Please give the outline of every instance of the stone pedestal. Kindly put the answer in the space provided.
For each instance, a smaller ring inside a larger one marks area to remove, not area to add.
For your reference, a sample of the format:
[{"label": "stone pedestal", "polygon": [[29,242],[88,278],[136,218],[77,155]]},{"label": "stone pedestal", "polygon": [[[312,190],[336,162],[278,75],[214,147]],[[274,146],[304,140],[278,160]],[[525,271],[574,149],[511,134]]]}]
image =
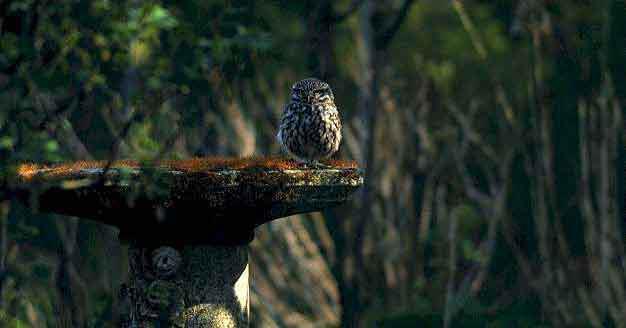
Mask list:
[{"label": "stone pedestal", "polygon": [[187,327],[245,327],[249,317],[249,285],[248,246],[200,246],[190,245],[178,247],[165,246],[149,247],[131,244],[129,248],[129,259],[130,277],[128,285],[124,286],[120,296],[127,302],[128,310],[123,321],[127,327],[156,327],[160,326]]},{"label": "stone pedestal", "polygon": [[119,293],[126,308],[121,324],[124,327],[247,327],[249,321],[248,244],[252,241],[256,227],[272,220],[290,215],[315,211],[344,202],[363,182],[362,174],[353,163],[335,162],[333,167],[322,169],[307,169],[285,159],[248,160],[234,159],[194,159],[147,164],[128,161],[113,162],[81,162],[53,166],[27,165],[20,166],[17,184],[20,198],[27,204],[40,210],[87,218],[118,227],[121,239],[129,244],[130,278]]}]

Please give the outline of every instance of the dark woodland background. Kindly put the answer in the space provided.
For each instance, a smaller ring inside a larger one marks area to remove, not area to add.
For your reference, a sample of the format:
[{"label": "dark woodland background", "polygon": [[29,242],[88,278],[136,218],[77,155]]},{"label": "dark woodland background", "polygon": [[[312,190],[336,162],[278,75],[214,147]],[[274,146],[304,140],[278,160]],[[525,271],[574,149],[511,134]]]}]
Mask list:
[{"label": "dark woodland background", "polygon": [[[365,188],[343,207],[271,223],[259,229],[251,248],[252,326],[257,327],[436,327],[526,327],[553,326],[626,327],[626,275],[624,202],[626,69],[626,2],[612,0],[590,1],[513,0],[509,1],[346,0],[264,1],[172,0],[82,1],[0,0],[0,173],[4,182],[14,175],[17,163],[126,158],[145,160],[202,156],[241,156],[277,154],[276,127],[292,83],[309,75],[322,78],[332,85],[344,124],[344,138],[338,158],[357,160],[367,171]],[[3,185],[0,206],[0,327],[112,327],[117,312],[116,293],[126,274],[126,254],[112,228],[74,218],[31,212],[12,199],[9,185]]]}]

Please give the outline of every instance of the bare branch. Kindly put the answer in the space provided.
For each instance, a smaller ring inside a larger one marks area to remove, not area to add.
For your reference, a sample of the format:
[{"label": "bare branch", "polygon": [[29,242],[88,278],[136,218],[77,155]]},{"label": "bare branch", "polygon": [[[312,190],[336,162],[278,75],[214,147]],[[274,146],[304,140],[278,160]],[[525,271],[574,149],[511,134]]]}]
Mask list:
[{"label": "bare branch", "polygon": [[500,159],[500,158],[495,149],[485,142],[481,141],[480,133],[475,129],[473,125],[472,118],[477,108],[472,106],[470,109],[470,115],[466,115],[461,112],[453,103],[448,106],[446,106],[450,111],[458,122],[464,135],[467,137],[468,141],[478,146],[481,151],[492,161],[497,163]]},{"label": "bare branch", "polygon": [[353,0],[350,4],[347,9],[340,13],[335,14],[331,20],[335,23],[339,23],[357,11],[361,5],[366,1],[364,0]]},{"label": "bare branch", "polygon": [[454,9],[461,20],[463,26],[470,38],[473,46],[481,59],[486,61],[487,57],[487,52],[486,48],[479,35],[474,25],[466,11],[464,6],[461,1],[457,0],[453,0],[452,3]]},{"label": "bare branch", "polygon": [[469,144],[466,138],[461,144],[460,151],[452,153],[455,158],[455,163],[463,181],[464,188],[469,198],[484,206],[488,206],[490,200],[489,196],[485,193],[479,190],[475,187],[465,164],[465,154],[467,150]]},{"label": "bare branch", "polygon": [[415,0],[405,0],[401,8],[399,9],[397,14],[392,23],[377,36],[376,39],[377,48],[382,49],[386,49],[406,18],[409,12],[410,7],[415,3]]},{"label": "bare branch", "polygon": [[58,106],[48,94],[43,94],[36,90],[32,90],[34,97],[37,110],[41,111],[44,115],[44,119],[39,124],[39,128],[45,129],[52,137],[58,141],[60,145],[66,149],[71,156],[77,159],[91,159],[92,157],[86,147],[77,135],[66,116],[73,111],[78,106],[81,96],[80,92],[76,95],[72,93],[68,96],[70,100],[69,104]]},{"label": "bare branch", "polygon": [[[443,327],[450,327],[451,321],[457,309],[454,300],[456,294],[455,289],[455,276],[457,269],[457,224],[457,215],[453,213],[454,214],[448,216],[449,225],[448,228],[448,245],[449,249],[448,258],[448,279],[446,289],[446,296]],[[439,217],[445,215],[445,210],[443,209],[445,206],[445,195],[446,189],[442,186],[440,186],[437,191],[437,201],[439,209],[438,213]]]}]

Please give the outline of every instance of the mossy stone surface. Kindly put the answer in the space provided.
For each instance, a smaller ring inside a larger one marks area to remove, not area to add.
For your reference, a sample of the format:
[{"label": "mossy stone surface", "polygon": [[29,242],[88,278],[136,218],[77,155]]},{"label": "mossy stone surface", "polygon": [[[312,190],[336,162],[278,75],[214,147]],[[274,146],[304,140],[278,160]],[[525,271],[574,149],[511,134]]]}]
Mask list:
[{"label": "mossy stone surface", "polygon": [[23,191],[22,198],[30,202],[40,210],[92,219],[120,228],[122,238],[137,241],[176,244],[243,244],[252,240],[254,228],[271,220],[296,214],[315,211],[343,203],[363,182],[361,171],[352,164],[340,163],[335,167],[320,169],[301,168],[287,161],[274,159],[265,166],[263,161],[255,160],[254,165],[248,165],[242,160],[223,160],[219,163],[231,164],[237,168],[213,165],[208,160],[192,162],[184,161],[169,161],[163,165],[154,164],[89,162],[45,167],[33,165],[24,166],[20,171],[19,185]]}]

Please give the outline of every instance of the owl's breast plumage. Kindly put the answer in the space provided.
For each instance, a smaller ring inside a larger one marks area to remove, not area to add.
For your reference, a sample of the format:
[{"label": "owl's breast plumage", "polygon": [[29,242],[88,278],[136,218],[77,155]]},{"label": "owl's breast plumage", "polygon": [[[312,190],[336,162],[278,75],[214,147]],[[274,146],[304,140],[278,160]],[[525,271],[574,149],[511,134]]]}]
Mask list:
[{"label": "owl's breast plumage", "polygon": [[285,108],[279,129],[278,137],[280,142],[287,151],[296,157],[303,160],[317,160],[329,157],[338,150],[341,139],[341,124],[338,111],[335,105],[331,102],[316,104],[306,104],[298,102],[290,102]]}]

